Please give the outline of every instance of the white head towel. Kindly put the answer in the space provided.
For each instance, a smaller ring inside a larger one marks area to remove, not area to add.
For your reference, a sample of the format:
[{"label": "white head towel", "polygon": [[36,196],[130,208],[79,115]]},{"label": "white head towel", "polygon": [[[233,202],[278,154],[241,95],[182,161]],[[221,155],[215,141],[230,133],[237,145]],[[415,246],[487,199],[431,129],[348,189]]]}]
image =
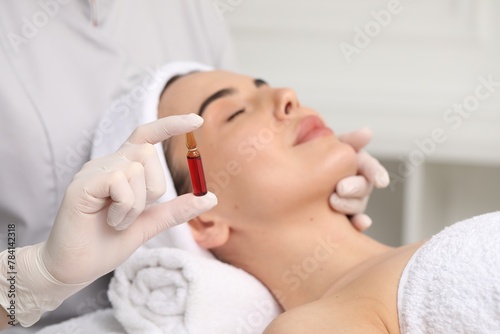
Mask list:
[{"label": "white head towel", "polygon": [[[195,71],[207,71],[214,70],[210,67],[196,62],[172,62],[161,67],[155,72],[150,74],[127,94],[122,96],[111,105],[100,122],[94,136],[91,154],[91,159],[93,159],[115,152],[138,126],[156,120],[158,111],[159,97],[165,86],[172,77],[189,73]],[[209,258],[215,258],[212,254],[198,246],[194,240],[187,224],[182,224],[162,233],[148,242],[145,246],[150,248],[167,246],[182,249]],[[171,176],[164,157],[162,145],[157,143],[156,148],[166,177],[167,191],[158,201],[162,202],[167,201],[177,196]]]}]

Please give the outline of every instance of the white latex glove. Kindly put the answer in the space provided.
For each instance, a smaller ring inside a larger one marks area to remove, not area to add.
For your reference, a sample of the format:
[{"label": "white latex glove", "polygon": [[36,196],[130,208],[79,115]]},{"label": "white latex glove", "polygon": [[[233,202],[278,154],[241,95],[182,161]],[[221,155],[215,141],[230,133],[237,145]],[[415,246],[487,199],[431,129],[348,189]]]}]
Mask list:
[{"label": "white latex glove", "polygon": [[387,171],[378,161],[369,154],[362,150],[372,138],[372,131],[368,128],[363,128],[346,134],[338,136],[341,141],[350,145],[356,150],[358,163],[358,175],[345,178],[340,181],[337,185],[335,191],[330,197],[330,204],[334,210],[348,215],[352,215],[351,220],[353,224],[359,231],[363,231],[367,229],[371,226],[372,222],[371,218],[364,213],[373,187],[384,188],[388,186],[390,182],[389,175]]},{"label": "white latex glove", "polygon": [[[164,118],[137,128],[120,149],[111,155],[88,162],[74,178],[67,190],[47,242],[17,249],[16,260],[16,318],[24,326],[29,326],[38,321],[43,312],[55,309],[67,298],[99,277],[108,273],[125,261],[139,246],[159,233],[171,227],[184,222],[210,209],[218,203],[215,194],[209,193],[199,198],[189,193],[162,204],[153,203],[165,192],[165,177],[156,151],[153,145],[171,136],[181,134],[198,128],[203,122],[202,117],[193,114]],[[1,278],[0,304],[6,309],[11,301],[6,296],[7,281]],[[5,267],[7,263],[5,252],[0,255],[0,268],[2,275],[8,271]]]}]

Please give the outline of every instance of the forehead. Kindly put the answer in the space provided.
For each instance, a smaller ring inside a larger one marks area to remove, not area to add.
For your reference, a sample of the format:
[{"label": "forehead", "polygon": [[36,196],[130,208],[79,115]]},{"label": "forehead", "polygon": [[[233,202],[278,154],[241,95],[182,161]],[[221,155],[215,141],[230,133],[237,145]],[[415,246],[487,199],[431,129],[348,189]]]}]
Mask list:
[{"label": "forehead", "polygon": [[159,117],[163,117],[173,115],[193,113],[197,113],[204,100],[218,90],[226,88],[236,88],[241,85],[247,84],[253,82],[253,78],[247,76],[225,71],[212,71],[208,72],[197,72],[186,75],[173,82],[166,90],[161,97],[159,108]]}]

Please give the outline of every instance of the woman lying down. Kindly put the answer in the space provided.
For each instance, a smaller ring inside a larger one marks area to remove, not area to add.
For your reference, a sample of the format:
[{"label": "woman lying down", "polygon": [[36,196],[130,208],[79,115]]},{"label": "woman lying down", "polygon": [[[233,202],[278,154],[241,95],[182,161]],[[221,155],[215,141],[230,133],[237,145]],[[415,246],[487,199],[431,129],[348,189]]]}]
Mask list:
[{"label": "woman lying down", "polygon": [[[301,105],[293,90],[273,87],[255,78],[224,71],[190,73],[170,81],[161,97],[159,109],[159,117],[197,112],[205,119],[204,125],[195,133],[210,190],[218,196],[219,204],[210,211],[189,222],[194,237],[199,245],[211,251],[218,259],[243,269],[263,282],[286,311],[269,325],[265,334],[329,333],[500,333],[500,212],[483,215],[448,228],[430,240],[395,248],[383,244],[355,230],[346,216],[332,211],[326,200],[339,179],[356,174],[356,155],[351,147],[339,141],[315,111]],[[179,194],[191,191],[186,159],[186,148],[183,135],[165,142],[166,157]],[[224,170],[229,177],[224,184],[214,182],[213,176]]]}]

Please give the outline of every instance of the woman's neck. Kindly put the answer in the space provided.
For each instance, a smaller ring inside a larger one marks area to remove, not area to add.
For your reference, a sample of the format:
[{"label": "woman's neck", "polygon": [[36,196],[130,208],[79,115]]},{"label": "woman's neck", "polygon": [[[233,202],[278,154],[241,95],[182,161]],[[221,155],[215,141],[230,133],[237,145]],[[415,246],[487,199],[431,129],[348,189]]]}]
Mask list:
[{"label": "woman's neck", "polygon": [[245,232],[234,231],[231,242],[222,256],[229,262],[251,273],[267,286],[285,310],[316,300],[353,280],[378,257],[392,249],[355,230],[346,216],[318,207],[312,207],[307,210],[301,210],[276,221],[267,222],[265,230],[252,234]]}]

